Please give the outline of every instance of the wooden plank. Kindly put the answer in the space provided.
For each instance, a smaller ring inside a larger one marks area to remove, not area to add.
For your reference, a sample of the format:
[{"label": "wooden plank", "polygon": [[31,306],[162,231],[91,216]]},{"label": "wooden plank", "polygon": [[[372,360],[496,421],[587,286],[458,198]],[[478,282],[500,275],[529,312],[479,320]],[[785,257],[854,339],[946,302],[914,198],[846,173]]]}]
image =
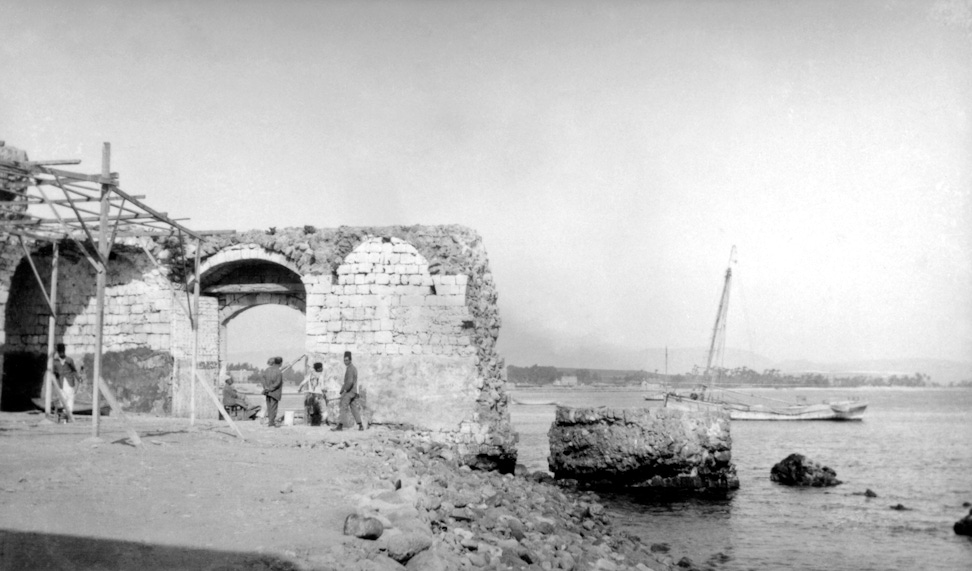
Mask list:
[{"label": "wooden plank", "polygon": [[203,379],[199,378],[198,377],[194,377],[204,388],[207,393],[216,405],[223,417],[227,422],[235,431],[237,433],[241,440],[245,441],[243,434],[233,421],[216,394],[214,389]]},{"label": "wooden plank", "polygon": [[[99,387],[101,393],[112,409],[123,422],[134,445],[138,447],[142,447],[142,443],[132,424],[105,382],[103,380],[95,385]],[[93,398],[92,409],[92,419],[100,417],[100,411],[96,407],[98,402],[98,398]]]},{"label": "wooden plank", "polygon": [[55,312],[54,306],[44,284],[43,280],[40,275],[35,265],[30,252],[24,243],[22,237],[18,235],[18,240],[21,246],[38,283],[38,284],[52,314]]},{"label": "wooden plank", "polygon": [[284,294],[303,293],[305,290],[303,284],[281,284],[254,283],[250,284],[229,284],[213,286],[206,288],[204,294],[234,294],[257,293],[279,293]]},{"label": "wooden plank", "polygon": [[[97,252],[103,264],[102,271],[98,272],[96,278],[96,316],[94,362],[94,389],[92,393],[92,413],[93,435],[97,439],[100,429],[100,413],[99,400],[102,367],[105,292],[108,267],[107,244],[107,222],[109,207],[110,185],[104,183],[101,190],[101,217]],[[103,175],[108,175],[110,156],[110,144],[106,142],[103,146],[102,161],[102,171]]]},{"label": "wooden plank", "polygon": [[36,171],[61,178],[101,184],[112,184],[117,182],[118,177],[118,173],[107,173],[102,170],[102,174],[90,175],[79,173],[38,165]]},{"label": "wooden plank", "polygon": [[54,377],[53,370],[53,363],[55,348],[56,323],[57,315],[56,311],[59,257],[59,245],[57,241],[53,243],[50,293],[52,302],[52,311],[48,321],[48,351],[44,390],[45,414],[50,414],[51,396],[51,386]]},{"label": "wooden plank", "polygon": [[156,216],[159,220],[179,229],[192,237],[199,239],[202,238],[197,233],[181,225],[170,219],[163,213],[158,212],[137,200],[134,196],[126,193],[116,187],[111,190],[120,196],[128,199],[128,201],[145,211]]},{"label": "wooden plank", "polygon": [[[198,237],[195,244],[194,261],[194,266],[195,280],[193,296],[193,313],[196,318],[191,321],[193,329],[193,351],[191,365],[192,374],[190,409],[191,424],[194,424],[195,418],[195,387],[197,372],[198,356],[200,332],[200,322],[201,322],[199,310],[200,284],[200,257],[201,253],[200,240]],[[204,381],[203,385],[208,385]]]},{"label": "wooden plank", "polygon": [[81,163],[81,159],[66,159],[64,160],[54,160],[32,161],[28,161],[23,164],[30,166],[41,166],[64,165],[75,165]]}]

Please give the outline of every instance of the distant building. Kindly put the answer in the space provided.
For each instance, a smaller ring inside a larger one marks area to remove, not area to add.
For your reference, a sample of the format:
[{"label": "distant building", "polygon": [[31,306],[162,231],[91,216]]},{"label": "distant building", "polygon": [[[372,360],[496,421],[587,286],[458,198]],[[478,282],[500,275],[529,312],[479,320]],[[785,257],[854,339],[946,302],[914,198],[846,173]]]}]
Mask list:
[{"label": "distant building", "polygon": [[553,382],[553,386],[562,387],[576,387],[578,384],[578,380],[577,376],[573,375],[566,375]]}]

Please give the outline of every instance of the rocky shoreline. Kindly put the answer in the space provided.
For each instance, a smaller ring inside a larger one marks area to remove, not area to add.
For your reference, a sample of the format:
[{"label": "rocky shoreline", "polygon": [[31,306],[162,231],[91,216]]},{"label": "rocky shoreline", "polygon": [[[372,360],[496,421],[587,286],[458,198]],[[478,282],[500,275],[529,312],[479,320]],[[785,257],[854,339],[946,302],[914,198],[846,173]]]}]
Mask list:
[{"label": "rocky shoreline", "polygon": [[436,570],[479,569],[599,570],[603,571],[662,570],[693,567],[686,558],[677,563],[664,545],[650,545],[641,538],[615,529],[595,493],[558,486],[547,473],[511,474],[473,470],[458,463],[459,455],[450,447],[433,441],[429,433],[392,432],[356,446],[360,454],[373,454],[383,459],[380,470],[373,475],[373,488],[359,494],[356,516],[377,518],[385,527],[378,540],[355,539],[316,556],[309,562],[314,569]]}]

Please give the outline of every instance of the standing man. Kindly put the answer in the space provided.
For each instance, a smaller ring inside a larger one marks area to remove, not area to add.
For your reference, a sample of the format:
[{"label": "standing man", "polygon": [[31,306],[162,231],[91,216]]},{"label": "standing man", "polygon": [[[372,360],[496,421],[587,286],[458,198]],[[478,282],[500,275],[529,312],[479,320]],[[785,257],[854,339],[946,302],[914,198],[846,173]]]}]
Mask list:
[{"label": "standing man", "polygon": [[341,389],[340,397],[341,399],[341,411],[337,427],[331,430],[339,431],[343,430],[345,421],[349,408],[360,431],[366,430],[361,420],[357,404],[359,396],[357,372],[356,368],[352,363],[352,355],[350,351],[345,351],[344,356],[344,361],[346,368],[344,383]]},{"label": "standing man", "polygon": [[320,426],[321,422],[321,404],[325,396],[324,391],[323,374],[322,363],[318,362],[313,364],[313,370],[301,383],[298,387],[298,392],[304,392],[305,388],[307,393],[304,400],[305,416],[305,422],[312,426]]},{"label": "standing man", "polygon": [[80,382],[80,378],[77,367],[71,357],[66,356],[66,346],[62,343],[56,344],[56,355],[53,361],[53,374],[58,385],[67,402],[61,403],[65,410],[73,415],[76,387]]},{"label": "standing man", "polygon": [[269,366],[264,374],[263,393],[266,398],[266,406],[268,423],[268,427],[277,427],[276,421],[278,404],[282,396],[282,392],[283,378],[280,366],[282,363],[282,357],[273,357],[267,361]]}]

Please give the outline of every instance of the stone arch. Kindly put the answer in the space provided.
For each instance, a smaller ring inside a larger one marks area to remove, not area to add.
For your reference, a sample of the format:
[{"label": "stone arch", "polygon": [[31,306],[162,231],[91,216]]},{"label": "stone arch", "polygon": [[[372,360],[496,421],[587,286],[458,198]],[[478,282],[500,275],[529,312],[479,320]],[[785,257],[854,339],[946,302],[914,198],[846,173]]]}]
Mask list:
[{"label": "stone arch", "polygon": [[254,244],[237,244],[224,249],[209,257],[200,266],[200,288],[203,295],[215,299],[219,334],[219,350],[220,360],[225,360],[228,348],[227,325],[236,317],[248,309],[265,305],[278,305],[296,309],[306,317],[307,290],[297,265],[281,253],[273,252]]},{"label": "stone arch", "polygon": [[[281,266],[289,270],[295,275],[299,277],[301,273],[296,264],[283,254],[271,251],[255,244],[237,244],[221,250],[202,261],[200,268],[201,281],[204,285],[215,271],[227,264],[231,264],[250,261],[255,262],[266,262]],[[194,285],[194,278],[190,278],[190,288]]]},{"label": "stone arch", "polygon": [[292,308],[306,314],[306,300],[295,296],[274,294],[235,294],[226,296],[220,300],[219,309],[219,321],[221,326],[225,326],[234,318],[248,309],[263,305],[280,305]]}]

